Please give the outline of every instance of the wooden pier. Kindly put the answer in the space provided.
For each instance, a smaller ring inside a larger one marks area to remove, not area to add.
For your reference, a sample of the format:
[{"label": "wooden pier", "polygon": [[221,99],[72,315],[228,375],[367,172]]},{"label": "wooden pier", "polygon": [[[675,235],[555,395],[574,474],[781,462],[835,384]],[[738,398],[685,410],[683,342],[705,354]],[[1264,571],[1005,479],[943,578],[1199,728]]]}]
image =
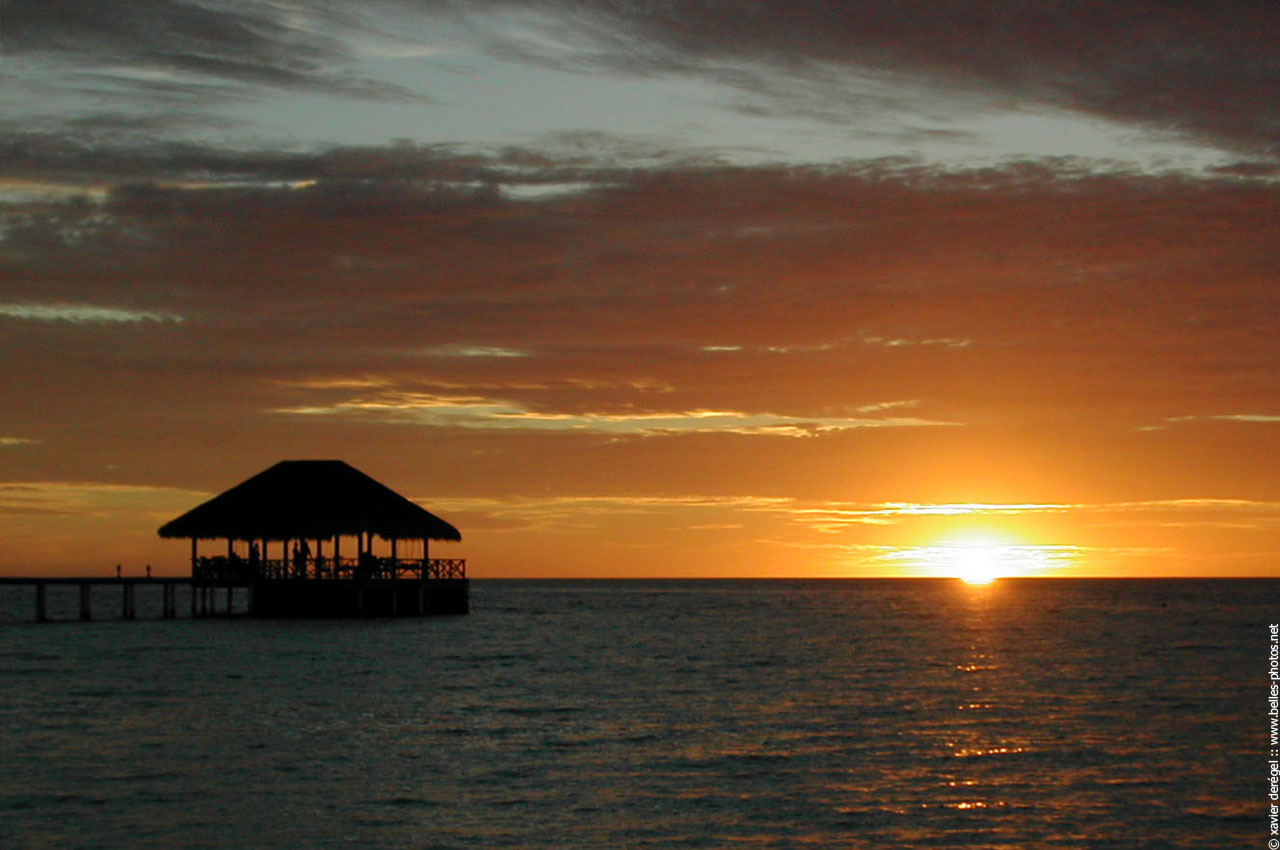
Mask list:
[{"label": "wooden pier", "polygon": [[[80,620],[92,620],[91,589],[100,585],[119,586],[121,618],[129,621],[137,618],[136,588],[160,586],[162,618],[177,619],[177,587],[188,587],[191,618],[236,614],[236,595],[243,593],[243,613],[257,617],[391,617],[469,613],[469,583],[464,559],[429,557],[431,541],[461,541],[457,528],[340,460],[297,460],[280,462],[161,526],[157,533],[164,538],[187,538],[190,546],[191,577],[150,577],[122,577],[118,565],[115,577],[0,577],[0,584],[32,586],[34,590],[36,622],[48,622],[48,587],[59,585],[78,585]],[[200,541],[220,541],[219,554],[200,553]],[[226,598],[219,612],[219,597]]]},{"label": "wooden pier", "polygon": [[276,618],[375,618],[469,613],[469,585],[462,562],[456,559],[450,566],[433,569],[436,576],[444,574],[452,577],[408,577],[259,578],[202,575],[194,577],[0,577],[0,586],[25,586],[33,589],[34,622],[49,623],[49,587],[73,586],[79,588],[78,620],[86,622],[94,619],[92,588],[104,586],[119,587],[119,620],[138,620],[137,589],[159,589],[161,619],[178,619],[178,587],[188,588],[189,618],[242,616]]},{"label": "wooden pier", "polygon": [[162,617],[166,619],[177,619],[177,586],[191,586],[191,617],[210,615],[214,609],[206,602],[203,608],[197,608],[198,587],[191,578],[161,577],[0,577],[0,586],[28,586],[34,589],[34,620],[41,623],[48,622],[48,587],[53,586],[77,586],[79,591],[79,621],[91,621],[93,617],[91,589],[96,586],[114,586],[120,588],[120,618],[126,620],[137,619],[136,591],[139,586],[160,588]]}]

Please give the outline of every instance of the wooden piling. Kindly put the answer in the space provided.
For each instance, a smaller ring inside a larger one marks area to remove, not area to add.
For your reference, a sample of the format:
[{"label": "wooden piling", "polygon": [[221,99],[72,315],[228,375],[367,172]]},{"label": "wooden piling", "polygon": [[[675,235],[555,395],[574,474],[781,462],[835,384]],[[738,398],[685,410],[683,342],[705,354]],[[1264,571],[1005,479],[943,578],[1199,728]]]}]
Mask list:
[{"label": "wooden piling", "polygon": [[91,585],[82,582],[79,586],[80,607],[79,616],[81,621],[90,621],[92,618],[91,605]]},{"label": "wooden piling", "polygon": [[134,591],[134,584],[125,582],[127,583],[122,583],[122,615],[124,620],[132,620],[136,618]]},{"label": "wooden piling", "polygon": [[46,588],[44,582],[37,582],[35,586],[35,618],[37,623],[42,623],[47,621],[46,605]]}]

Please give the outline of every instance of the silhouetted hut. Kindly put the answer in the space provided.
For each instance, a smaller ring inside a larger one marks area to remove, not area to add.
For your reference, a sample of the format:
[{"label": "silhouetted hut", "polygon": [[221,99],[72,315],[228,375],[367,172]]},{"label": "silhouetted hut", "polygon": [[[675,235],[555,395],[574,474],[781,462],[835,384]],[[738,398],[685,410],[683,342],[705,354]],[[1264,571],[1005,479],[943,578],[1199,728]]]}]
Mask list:
[{"label": "silhouetted hut", "polygon": [[[462,537],[455,527],[344,462],[336,460],[293,460],[280,462],[160,527],[160,537],[191,539],[192,582],[203,587],[250,587],[250,612],[262,616],[306,616],[465,612],[468,604],[465,560],[430,558],[430,540],[459,541]],[[225,554],[200,555],[200,540],[226,540]],[[354,538],[354,555],[343,555],[342,538]],[[375,552],[375,539],[383,541],[382,553]]]}]

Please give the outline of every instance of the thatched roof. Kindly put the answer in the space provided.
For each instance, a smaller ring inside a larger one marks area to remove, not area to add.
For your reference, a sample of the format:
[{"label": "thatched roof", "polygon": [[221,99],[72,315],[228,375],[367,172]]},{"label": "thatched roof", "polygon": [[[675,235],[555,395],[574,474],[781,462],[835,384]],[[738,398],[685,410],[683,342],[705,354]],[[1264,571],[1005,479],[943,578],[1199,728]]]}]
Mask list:
[{"label": "thatched roof", "polygon": [[384,538],[454,540],[462,539],[456,528],[344,462],[335,460],[293,460],[280,462],[160,527],[159,535],[166,538],[237,539],[326,539],[337,535],[376,534]]}]

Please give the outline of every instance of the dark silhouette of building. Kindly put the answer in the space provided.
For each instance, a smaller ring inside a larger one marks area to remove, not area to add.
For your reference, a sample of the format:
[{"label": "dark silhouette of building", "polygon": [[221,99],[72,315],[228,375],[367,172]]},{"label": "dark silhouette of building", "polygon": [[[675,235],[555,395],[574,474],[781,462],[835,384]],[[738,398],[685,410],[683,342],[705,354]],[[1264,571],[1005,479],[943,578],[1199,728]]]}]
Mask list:
[{"label": "dark silhouette of building", "polygon": [[[161,538],[190,538],[193,591],[207,598],[215,588],[248,588],[250,613],[259,616],[392,616],[429,613],[466,613],[470,604],[464,559],[430,558],[430,541],[461,541],[458,529],[344,462],[336,460],[291,460],[280,462],[160,527]],[[226,541],[216,554],[200,554],[200,540]]]}]

